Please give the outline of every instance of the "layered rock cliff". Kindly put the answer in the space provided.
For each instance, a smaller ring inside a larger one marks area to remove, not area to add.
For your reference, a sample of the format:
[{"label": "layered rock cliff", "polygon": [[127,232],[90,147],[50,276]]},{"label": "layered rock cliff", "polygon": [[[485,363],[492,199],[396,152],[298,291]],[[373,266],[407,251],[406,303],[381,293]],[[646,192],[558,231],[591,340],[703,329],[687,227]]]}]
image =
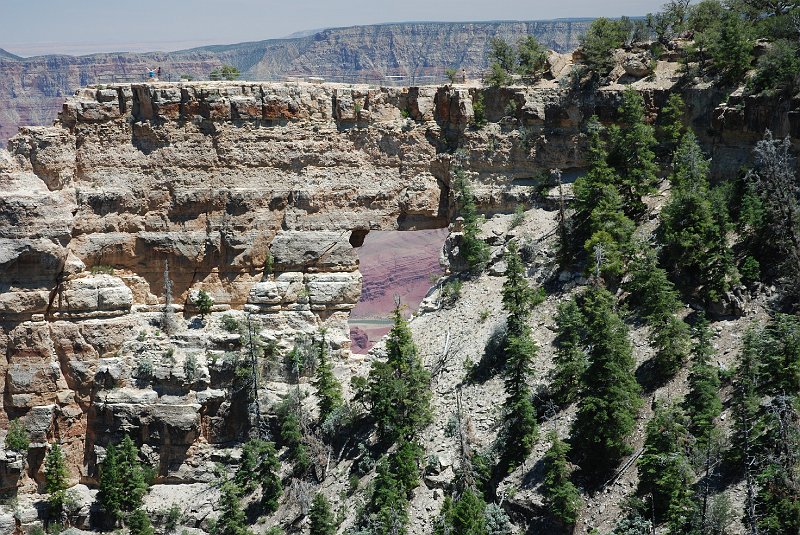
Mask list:
[{"label": "layered rock cliff", "polygon": [[99,83],[144,81],[148,68],[162,67],[162,78],[177,81],[182,75],[206,80],[211,70],[223,64],[235,65],[247,80],[282,80],[287,76],[323,76],[335,81],[386,83],[390,77],[398,77],[403,85],[444,81],[444,68],[464,68],[473,78],[485,70],[489,38],[501,36],[514,41],[529,33],[554,50],[562,51],[574,49],[588,22],[584,20],[560,20],[558,21],[473,23],[404,23],[329,29],[296,38],[214,46],[174,52],[98,54],[76,57],[63,55],[23,58],[0,51],[0,146],[15,133],[20,125],[51,125],[64,99],[82,86]]},{"label": "layered rock cliff", "polygon": [[[528,202],[537,176],[555,167],[579,173],[584,164],[582,123],[592,114],[613,120],[624,85],[615,84],[600,90],[572,85],[567,71],[534,87],[488,89],[472,86],[385,88],[333,84],[208,82],[104,85],[86,88],[67,100],[55,127],[24,127],[0,156],[0,372],[3,428],[9,418],[24,417],[34,445],[25,464],[10,451],[0,461],[1,484],[31,494],[43,483],[42,462],[47,441],[60,440],[68,455],[71,481],[93,485],[106,445],[126,433],[132,435],[156,470],[156,483],[203,489],[213,478],[213,465],[255,423],[253,407],[269,406],[287,387],[280,360],[291,348],[324,328],[345,383],[362,361],[349,358],[348,316],[362,290],[356,249],[370,230],[445,228],[452,218],[451,165],[456,156],[470,173],[483,213],[510,212],[518,202]],[[745,99],[734,123],[714,88],[690,89],[691,119],[698,125],[710,114],[715,120],[712,152],[738,154],[748,136],[773,123],[797,134],[796,114],[789,109],[750,114],[747,106],[764,106]],[[664,64],[652,77],[635,82],[654,117],[678,77]],[[261,372],[255,399],[238,371],[255,361]],[[191,515],[193,525],[205,528],[214,502],[207,494]],[[201,289],[215,299],[211,313],[201,318],[191,303]],[[542,209],[534,234],[545,241],[555,217]],[[475,126],[475,99],[484,101],[486,126]],[[16,516],[22,527],[35,524],[35,515]]]}]

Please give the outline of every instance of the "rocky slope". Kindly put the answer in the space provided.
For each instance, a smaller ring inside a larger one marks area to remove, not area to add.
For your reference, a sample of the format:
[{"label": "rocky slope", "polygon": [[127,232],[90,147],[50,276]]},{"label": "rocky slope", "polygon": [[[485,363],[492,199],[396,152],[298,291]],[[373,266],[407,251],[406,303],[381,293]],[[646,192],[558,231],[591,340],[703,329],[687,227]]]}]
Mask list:
[{"label": "rocky slope", "polygon": [[79,88],[90,84],[120,82],[142,82],[148,69],[162,67],[162,78],[177,81],[183,74],[206,80],[212,69],[224,64],[235,65],[247,80],[282,80],[287,76],[324,76],[333,81],[387,83],[389,76],[399,77],[403,85],[444,81],[444,69],[448,67],[465,68],[472,77],[480,74],[486,68],[486,54],[489,38],[496,35],[514,40],[531,32],[546,46],[559,51],[571,50],[577,46],[579,37],[588,23],[584,21],[559,20],[555,21],[478,23],[404,23],[329,29],[296,38],[204,47],[185,51],[139,54],[128,53],[91,55],[76,57],[63,55],[21,58],[0,49],[0,146],[23,125],[51,125],[65,97]]},{"label": "rocky slope", "polygon": [[[66,452],[77,505],[71,522],[88,528],[98,463],[109,443],[130,433],[157,474],[147,505],[152,512],[181,503],[188,527],[207,529],[215,506],[214,464],[231,461],[254,418],[256,402],[264,415],[289,385],[279,360],[297,343],[324,328],[347,391],[351,376],[365,373],[371,358],[351,357],[346,319],[359,298],[362,282],[356,250],[370,231],[446,228],[452,219],[451,167],[456,151],[471,174],[481,211],[500,222],[485,227],[486,239],[498,253],[510,235],[502,219],[519,203],[530,204],[533,178],[556,167],[577,172],[585,165],[583,123],[592,113],[613,120],[624,84],[616,83],[598,90],[571,84],[569,57],[553,57],[552,77],[533,87],[489,89],[469,85],[401,88],[299,83],[173,83],[104,85],[86,88],[67,100],[55,127],[24,127],[0,156],[0,358],[1,426],[10,418],[23,417],[33,443],[27,458],[5,450],[0,457],[0,484],[19,493],[17,508],[4,508],[0,520],[3,531],[36,527],[46,442],[60,440]],[[413,500],[414,533],[429,533],[451,457],[441,426],[452,412],[453,385],[460,381],[465,356],[475,359],[491,327],[500,321],[498,291],[503,265],[497,263],[451,311],[437,311],[411,322],[423,356],[436,377],[436,423],[423,443],[440,458],[443,477],[427,479]],[[750,99],[718,105],[724,95],[712,88],[688,88],[691,121],[714,120],[709,151],[745,160],[747,139],[773,123],[797,138],[797,112]],[[532,245],[531,274],[537,282],[553,277],[551,246],[556,213],[545,203],[533,210],[520,230]],[[675,64],[661,62],[652,77],[626,80],[642,93],[654,117],[677,78]],[[464,392],[481,441],[491,441],[498,394],[489,386]],[[341,494],[347,488],[352,455],[331,464],[321,489],[340,507],[348,526],[356,513]],[[272,521],[303,529],[302,503],[290,491]],[[255,400],[248,399],[238,371],[255,353],[261,373]],[[597,498],[594,525],[607,526],[614,514],[614,498]],[[199,319],[191,297],[203,289],[216,301],[211,314]],[[537,338],[546,347],[550,336],[544,329],[557,295],[537,315]],[[487,125],[476,128],[474,101],[483,98]],[[454,225],[445,252],[454,259],[459,236]],[[483,310],[488,310],[486,326],[476,326]],[[547,370],[547,350],[536,369]],[[562,280],[563,293],[578,281]],[[441,339],[449,330],[457,343]],[[522,507],[511,497],[506,507]],[[305,379],[300,388],[314,393]]]}]

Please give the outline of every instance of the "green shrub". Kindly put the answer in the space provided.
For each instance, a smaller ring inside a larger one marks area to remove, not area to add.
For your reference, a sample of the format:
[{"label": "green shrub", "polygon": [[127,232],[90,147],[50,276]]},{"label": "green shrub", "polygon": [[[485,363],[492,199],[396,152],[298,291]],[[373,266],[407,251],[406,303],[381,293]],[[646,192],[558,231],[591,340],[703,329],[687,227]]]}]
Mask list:
[{"label": "green shrub", "polygon": [[444,306],[452,306],[458,299],[461,295],[463,284],[461,280],[456,279],[445,284],[442,288],[441,292],[442,302]]},{"label": "green shrub", "polygon": [[165,520],[164,527],[166,533],[171,533],[177,530],[178,523],[182,521],[182,512],[180,508],[177,504],[173,504],[173,505],[167,512],[165,516]]},{"label": "green shrub", "polygon": [[90,273],[95,274],[106,274],[113,275],[114,271],[114,267],[110,265],[100,264],[102,265],[95,265],[90,268]]},{"label": "green shrub", "polygon": [[223,65],[223,66],[213,69],[210,74],[210,79],[216,81],[221,80],[225,80],[230,81],[238,79],[240,75],[240,71],[236,67],[229,65]]},{"label": "green shrub", "polygon": [[525,219],[525,214],[524,205],[518,204],[515,209],[515,211],[510,224],[510,229],[514,229],[523,223]]},{"label": "green shrub", "polygon": [[198,363],[195,355],[188,355],[184,361],[183,367],[186,380],[191,383],[193,382],[197,374]]},{"label": "green shrub", "polygon": [[450,84],[455,84],[458,76],[458,72],[457,69],[453,68],[446,68],[445,71],[445,75],[449,81]]},{"label": "green shrub", "polygon": [[474,125],[478,127],[481,127],[487,124],[487,119],[485,113],[485,108],[484,97],[482,92],[476,92],[476,93],[473,99]]},{"label": "green shrub", "polygon": [[239,323],[237,319],[233,315],[229,314],[225,314],[221,319],[222,326],[224,330],[230,333],[236,333],[239,329]]},{"label": "green shrub", "polygon": [[153,377],[153,363],[149,356],[144,356],[139,359],[137,365],[136,372],[137,378],[141,380],[145,380],[149,379]]},{"label": "green shrub", "polygon": [[30,439],[26,428],[23,422],[19,419],[10,420],[5,442],[5,449],[8,450],[22,453],[27,451],[30,445]]},{"label": "green shrub", "polygon": [[761,277],[761,272],[760,263],[752,256],[747,256],[742,263],[739,269],[739,272],[743,280],[747,283],[753,283],[759,281]]},{"label": "green shrub", "polygon": [[767,53],[758,59],[756,72],[746,86],[749,93],[764,93],[771,94],[791,91],[795,88],[800,71],[800,60],[798,56],[800,52],[796,44],[786,40],[780,40],[772,44]]}]

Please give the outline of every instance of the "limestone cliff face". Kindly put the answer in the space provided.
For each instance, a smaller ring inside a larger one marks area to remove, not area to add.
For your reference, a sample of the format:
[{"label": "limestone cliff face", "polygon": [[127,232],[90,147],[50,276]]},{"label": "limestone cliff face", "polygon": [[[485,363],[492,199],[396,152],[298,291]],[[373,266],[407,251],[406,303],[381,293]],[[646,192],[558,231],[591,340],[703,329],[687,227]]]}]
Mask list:
[{"label": "limestone cliff face", "polygon": [[334,81],[383,83],[390,76],[401,77],[403,84],[418,84],[444,80],[444,68],[464,68],[474,77],[485,70],[489,38],[498,35],[514,41],[529,33],[535,35],[544,45],[559,51],[573,50],[578,44],[578,39],[588,25],[586,20],[557,20],[559,21],[448,23],[403,23],[328,29],[303,37],[207,47],[167,53],[106,53],[76,57],[64,55],[21,58],[0,49],[0,146],[23,125],[51,125],[65,97],[81,87],[98,83],[143,81],[148,69],[160,66],[164,77],[176,81],[183,75],[190,75],[198,79],[207,79],[211,70],[223,64],[235,65],[248,80],[282,80],[287,76],[325,76]]},{"label": "limestone cliff face", "polygon": [[[356,249],[370,230],[446,228],[452,216],[450,172],[456,149],[473,179],[480,207],[486,213],[511,211],[517,202],[528,199],[533,177],[554,167],[579,172],[584,165],[582,123],[592,114],[612,120],[624,86],[614,85],[595,92],[551,79],[533,87],[496,89],[462,86],[394,88],[298,83],[168,83],[99,86],[83,89],[66,101],[55,127],[24,127],[0,156],[0,385],[3,407],[0,423],[24,415],[34,446],[26,468],[12,453],[0,459],[0,485],[34,491],[43,480],[41,465],[46,441],[58,438],[67,450],[73,481],[93,482],[106,444],[131,432],[158,472],[157,483],[208,483],[220,446],[240,438],[251,422],[254,403],[270,404],[287,388],[277,360],[298,340],[324,329],[340,365],[350,365],[347,320],[362,291]],[[714,120],[724,135],[710,149],[735,152],[740,140],[763,126],[756,117],[745,132],[729,112],[717,111]],[[656,77],[635,82],[654,116],[666,98],[673,80]],[[264,371],[257,399],[250,397],[238,371],[254,353]],[[191,297],[203,289],[216,301],[210,316],[198,318]],[[693,121],[703,121],[700,102],[714,102],[718,95],[698,89],[691,96]],[[482,98],[488,126],[475,127],[475,101]],[[796,124],[789,114],[782,124],[796,134]],[[174,300],[173,311],[164,306],[168,293]]]}]

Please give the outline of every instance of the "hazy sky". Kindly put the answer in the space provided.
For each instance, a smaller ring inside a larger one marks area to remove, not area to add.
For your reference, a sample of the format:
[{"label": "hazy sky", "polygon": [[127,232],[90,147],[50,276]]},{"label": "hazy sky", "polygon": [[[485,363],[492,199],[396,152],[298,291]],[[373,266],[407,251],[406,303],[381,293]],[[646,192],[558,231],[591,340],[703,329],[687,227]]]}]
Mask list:
[{"label": "hazy sky", "polygon": [[571,17],[642,15],[658,9],[664,0],[313,0],[0,0],[0,48],[22,56],[50,53],[78,54],[105,51],[123,51],[174,50],[207,44],[223,44],[283,37],[295,32],[320,28],[389,22],[424,21],[532,20]]}]

